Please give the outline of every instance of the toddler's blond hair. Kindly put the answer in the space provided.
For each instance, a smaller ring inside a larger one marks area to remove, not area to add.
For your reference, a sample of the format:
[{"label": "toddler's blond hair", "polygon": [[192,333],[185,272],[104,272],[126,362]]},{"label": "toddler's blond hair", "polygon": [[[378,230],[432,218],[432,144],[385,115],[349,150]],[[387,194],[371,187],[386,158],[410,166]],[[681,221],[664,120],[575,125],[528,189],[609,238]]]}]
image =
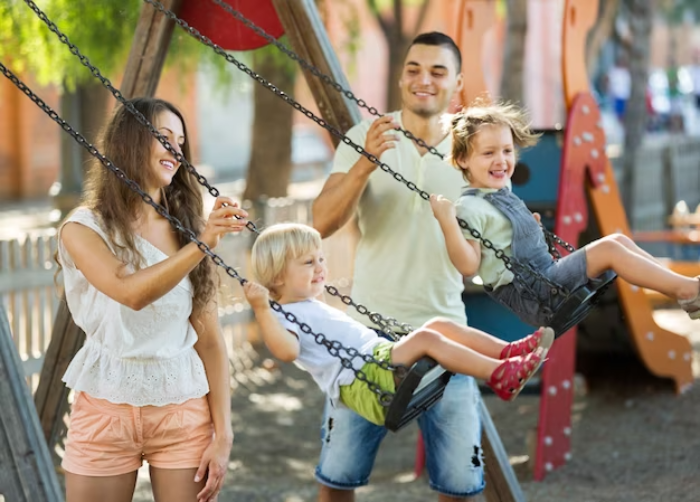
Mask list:
[{"label": "toddler's blond hair", "polygon": [[289,260],[321,248],[322,240],[318,231],[309,226],[296,223],[284,223],[273,225],[263,230],[257,238],[252,248],[251,262],[253,274],[259,283],[270,290],[274,298],[275,295],[274,284],[283,273]]},{"label": "toddler's blond hair", "polygon": [[510,128],[515,146],[522,148],[535,145],[541,135],[532,131],[526,114],[523,109],[509,103],[499,102],[495,103],[477,102],[475,104],[453,115],[449,122],[452,138],[452,150],[448,159],[455,168],[463,172],[464,177],[468,181],[468,172],[458,165],[458,161],[466,159],[471,155],[474,138],[483,126],[504,126]]}]

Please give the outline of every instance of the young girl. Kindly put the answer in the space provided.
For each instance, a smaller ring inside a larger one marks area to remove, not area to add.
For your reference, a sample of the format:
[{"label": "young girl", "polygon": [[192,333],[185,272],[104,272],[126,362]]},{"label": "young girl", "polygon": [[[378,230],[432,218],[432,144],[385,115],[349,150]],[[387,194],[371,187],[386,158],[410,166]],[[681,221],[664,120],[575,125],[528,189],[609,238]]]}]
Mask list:
[{"label": "young girl", "polygon": [[[543,361],[553,340],[553,331],[545,327],[520,341],[508,344],[487,334],[445,319],[436,318],[396,342],[390,342],[344,313],[316,299],[323,291],[327,272],[319,233],[313,228],[299,224],[280,224],[266,228],[257,239],[252,250],[253,272],[262,285],[249,282],[244,286],[246,296],[253,309],[265,343],[276,358],[286,362],[296,361],[309,372],[320,387],[331,399],[340,401],[371,422],[383,426],[387,412],[365,382],[357,379],[351,369],[343,367],[339,358],[331,355],[325,347],[316,343],[314,336],[302,332],[299,325],[291,322],[270,307],[269,296],[317,333],[323,333],[331,342],[336,340],[346,347],[353,347],[363,354],[373,354],[375,359],[409,367],[424,356],[431,357],[447,370],[484,379],[500,398],[513,400]],[[394,392],[396,383],[393,373],[373,363],[366,363],[359,357],[353,361],[355,370],[361,370],[385,391]]]},{"label": "young girl", "polygon": [[[213,502],[222,485],[232,443],[228,364],[225,345],[218,326],[213,266],[195,244],[189,242],[111,172],[97,162],[91,167],[83,205],[70,214],[60,229],[58,260],[63,272],[66,299],[75,322],[86,334],[86,341],[65,372],[64,381],[75,393],[63,462],[68,502],[126,502],[132,499],[137,473],[145,458],[149,463],[155,501]],[[157,202],[199,235],[199,239],[213,249],[224,234],[244,229],[246,214],[229,198],[219,197],[205,225],[203,220],[202,199],[197,182],[125,107],[118,107],[104,131],[99,149]],[[185,123],[179,111],[165,101],[144,98],[130,101],[188,160],[190,155]]]},{"label": "young girl", "polygon": [[431,206],[445,237],[448,253],[453,264],[464,276],[481,275],[487,293],[512,310],[525,322],[537,326],[551,322],[552,313],[562,300],[562,295],[552,294],[549,285],[535,278],[525,279],[529,284],[521,284],[492,250],[487,249],[467,231],[461,229],[456,217],[461,218],[507,255],[515,258],[518,263],[525,263],[567,290],[575,289],[608,270],[612,270],[621,278],[634,285],[655,290],[677,299],[693,320],[700,317],[700,280],[679,275],[664,268],[630,239],[621,234],[613,234],[595,241],[555,262],[550,254],[538,219],[506,185],[512,175],[516,161],[515,148],[535,145],[538,136],[531,132],[522,111],[511,105],[496,104],[468,108],[452,117],[451,125],[453,142],[451,160],[454,166],[462,172],[469,186],[455,204],[441,196],[431,196]]}]

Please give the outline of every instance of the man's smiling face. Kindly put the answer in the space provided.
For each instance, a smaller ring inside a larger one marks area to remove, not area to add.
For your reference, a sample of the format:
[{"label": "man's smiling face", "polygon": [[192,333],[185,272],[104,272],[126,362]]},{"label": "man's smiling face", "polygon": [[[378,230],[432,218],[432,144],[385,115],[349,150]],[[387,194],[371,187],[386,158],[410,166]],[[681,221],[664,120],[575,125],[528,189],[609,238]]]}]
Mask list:
[{"label": "man's smiling face", "polygon": [[406,57],[399,85],[401,91],[403,106],[411,112],[421,117],[428,118],[445,113],[454,93],[461,88],[462,76],[457,71],[457,62],[454,54],[448,47],[440,46],[416,44],[410,48]]}]

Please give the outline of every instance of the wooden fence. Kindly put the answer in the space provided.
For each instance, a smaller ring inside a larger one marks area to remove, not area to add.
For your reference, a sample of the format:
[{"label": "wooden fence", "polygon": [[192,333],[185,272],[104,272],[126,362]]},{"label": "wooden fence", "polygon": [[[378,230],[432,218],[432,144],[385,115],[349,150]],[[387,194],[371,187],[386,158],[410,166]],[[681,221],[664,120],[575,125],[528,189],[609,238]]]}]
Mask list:
[{"label": "wooden fence", "polygon": [[24,237],[7,241],[0,241],[0,299],[6,310],[13,339],[18,350],[25,374],[33,391],[38,383],[38,376],[49,341],[55,315],[58,307],[59,297],[53,281],[56,267],[53,257],[56,247],[56,233],[55,229],[29,231]]}]

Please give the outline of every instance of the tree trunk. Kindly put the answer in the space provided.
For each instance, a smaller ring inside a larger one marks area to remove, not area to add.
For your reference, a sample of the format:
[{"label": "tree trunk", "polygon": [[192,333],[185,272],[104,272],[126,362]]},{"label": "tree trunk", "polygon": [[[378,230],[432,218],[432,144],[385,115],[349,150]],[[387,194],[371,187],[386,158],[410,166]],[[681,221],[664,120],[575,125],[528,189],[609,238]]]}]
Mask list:
[{"label": "tree trunk", "polygon": [[[90,82],[78,85],[73,92],[64,91],[61,97],[60,105],[62,117],[77,131],[85,137],[90,143],[94,143],[105,121],[109,96],[100,83]],[[61,211],[61,219],[69,212],[78,205],[83,191],[83,181],[86,170],[93,156],[83,148],[70,136],[66,134],[61,134],[61,164],[57,191],[52,190],[53,207]]]},{"label": "tree trunk", "polygon": [[620,0],[600,0],[599,15],[596,23],[589,33],[586,54],[586,64],[589,76],[594,76],[600,52],[605,42],[611,38],[613,31],[620,4]]},{"label": "tree trunk", "polygon": [[[292,163],[291,155],[292,151],[292,126],[294,109],[273,93],[259,85],[254,86],[254,119],[251,145],[252,151],[247,173],[246,187],[243,195],[244,199],[254,201],[263,197],[283,197],[287,195],[287,187],[290,179]],[[263,50],[256,53],[254,57],[254,67],[256,72],[263,76],[288,95],[292,96],[297,71],[291,71],[272,56],[270,52]]]},{"label": "tree trunk", "polygon": [[519,0],[508,0],[507,7],[507,15],[508,21],[502,77],[500,88],[501,97],[505,100],[517,103],[523,103],[523,90],[525,47],[527,28],[527,1]]},{"label": "tree trunk", "polygon": [[629,221],[633,221],[634,195],[634,172],[636,153],[644,138],[647,122],[646,93],[650,55],[650,42],[652,19],[652,0],[628,0],[629,8],[631,41],[629,59],[629,68],[631,80],[631,94],[626,106],[624,121],[625,137],[622,182],[625,207]]},{"label": "tree trunk", "polygon": [[399,82],[402,73],[404,60],[408,42],[410,42],[402,35],[399,40],[395,35],[392,39],[387,39],[389,51],[389,70],[387,84],[387,98],[386,111],[392,111],[399,110],[402,105],[402,100],[399,86]]},{"label": "tree trunk", "polygon": [[415,23],[411,30],[406,30],[404,24],[404,0],[392,0],[393,18],[385,19],[380,11],[376,0],[368,0],[370,9],[374,14],[384,35],[389,53],[389,68],[386,92],[387,99],[386,106],[386,111],[393,111],[401,108],[402,102],[398,83],[402,74],[404,60],[409,44],[418,33],[425,19],[430,2],[429,0],[423,0],[417,14]]}]

